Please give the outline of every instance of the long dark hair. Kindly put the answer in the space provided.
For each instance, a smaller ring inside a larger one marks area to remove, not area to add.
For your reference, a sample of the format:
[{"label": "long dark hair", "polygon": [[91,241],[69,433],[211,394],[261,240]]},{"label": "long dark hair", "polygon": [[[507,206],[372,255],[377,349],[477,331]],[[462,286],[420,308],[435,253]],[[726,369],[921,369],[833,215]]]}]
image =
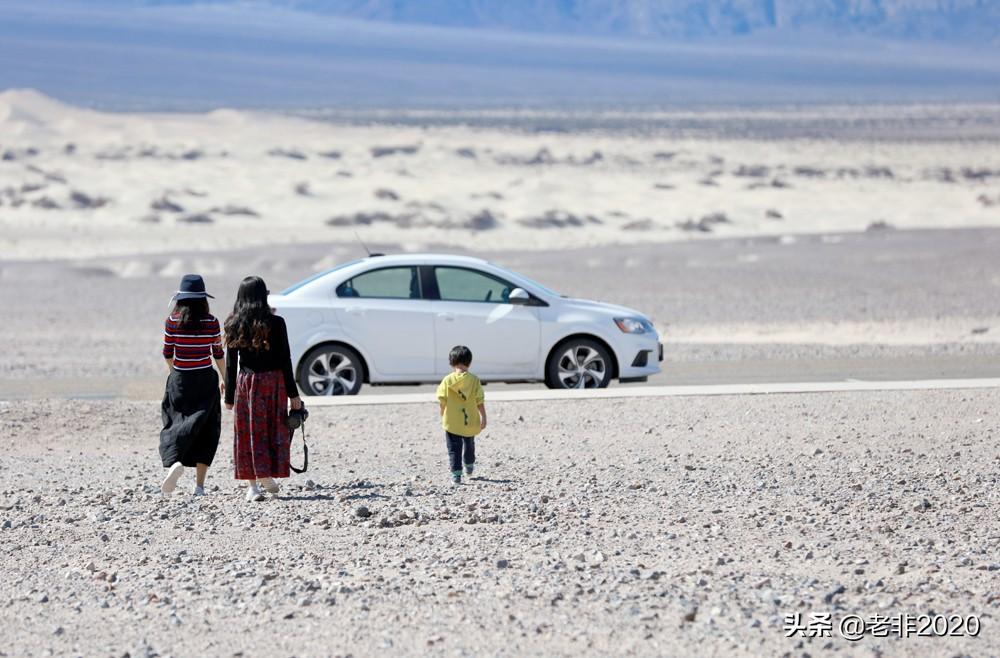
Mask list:
[{"label": "long dark hair", "polygon": [[261,351],[269,349],[269,337],[271,310],[267,301],[268,291],[265,282],[258,276],[248,276],[241,282],[232,314],[225,320],[225,329],[226,343],[228,347]]},{"label": "long dark hair", "polygon": [[181,328],[188,329],[194,328],[203,319],[210,315],[209,305],[207,299],[203,298],[188,299],[176,300],[172,314],[178,318],[178,323]]}]

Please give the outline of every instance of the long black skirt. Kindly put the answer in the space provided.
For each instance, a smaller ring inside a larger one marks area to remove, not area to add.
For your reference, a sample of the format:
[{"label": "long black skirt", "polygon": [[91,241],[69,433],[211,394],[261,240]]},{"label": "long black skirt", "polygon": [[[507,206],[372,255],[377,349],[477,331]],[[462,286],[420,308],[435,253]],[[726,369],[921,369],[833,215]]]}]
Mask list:
[{"label": "long black skirt", "polygon": [[172,370],[168,378],[162,405],[163,428],[161,432],[159,450],[163,466],[168,467],[178,462],[192,467],[199,463],[211,465],[218,447],[221,430],[221,405],[218,375],[213,368],[184,371]]}]

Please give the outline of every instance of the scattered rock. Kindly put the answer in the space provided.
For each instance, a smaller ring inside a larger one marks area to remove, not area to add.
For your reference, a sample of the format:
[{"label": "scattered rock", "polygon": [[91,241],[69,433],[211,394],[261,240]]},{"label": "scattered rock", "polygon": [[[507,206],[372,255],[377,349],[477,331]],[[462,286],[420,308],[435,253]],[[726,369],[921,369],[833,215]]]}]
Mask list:
[{"label": "scattered rock", "polygon": [[376,198],[381,200],[398,201],[400,198],[399,194],[394,191],[390,189],[384,188],[380,188],[375,190],[374,195]]},{"label": "scattered rock", "polygon": [[877,220],[869,224],[866,229],[867,232],[876,232],[895,229],[895,227],[887,222],[883,220]]},{"label": "scattered rock", "polygon": [[691,219],[676,224],[683,231],[712,232],[715,226],[719,225],[732,223],[725,213],[717,212],[702,216],[697,222]]},{"label": "scattered rock", "polygon": [[180,205],[171,201],[165,196],[164,196],[151,202],[150,207],[152,210],[176,213],[184,212],[184,208]]},{"label": "scattered rock", "polygon": [[413,145],[411,146],[376,146],[371,148],[370,152],[373,158],[379,158],[396,155],[415,155],[420,149],[420,145]]},{"label": "scattered rock", "polygon": [[211,224],[215,221],[211,216],[206,213],[198,213],[196,214],[187,215],[177,219],[178,222],[192,224]]},{"label": "scattered rock", "polygon": [[308,159],[308,156],[300,151],[293,149],[287,149],[275,148],[268,151],[268,155],[274,157],[281,157],[303,161]]},{"label": "scattered rock", "polygon": [[587,215],[579,216],[565,211],[555,210],[550,210],[540,216],[523,218],[517,221],[519,224],[531,228],[545,229],[552,228],[582,227],[589,225],[599,225],[603,223],[600,219],[592,215]]},{"label": "scattered rock", "polygon": [[355,515],[359,518],[369,518],[372,514],[368,507],[363,505],[357,507],[355,511]]},{"label": "scattered rock", "polygon": [[234,205],[227,205],[225,206],[212,208],[209,212],[219,214],[225,216],[235,216],[260,217],[259,213],[247,207]]},{"label": "scattered rock", "polygon": [[97,196],[93,197],[80,191],[72,191],[70,195],[70,200],[74,206],[79,209],[95,209],[103,207],[109,203],[109,199]]}]

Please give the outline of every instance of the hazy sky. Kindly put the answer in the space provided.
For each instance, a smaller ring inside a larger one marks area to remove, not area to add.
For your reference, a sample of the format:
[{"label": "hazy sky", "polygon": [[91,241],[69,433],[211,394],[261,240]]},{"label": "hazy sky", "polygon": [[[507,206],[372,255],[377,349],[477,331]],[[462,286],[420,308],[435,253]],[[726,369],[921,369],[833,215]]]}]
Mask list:
[{"label": "hazy sky", "polygon": [[0,88],[31,87],[72,102],[111,108],[201,108],[222,106],[309,107],[332,105],[604,104],[609,103],[679,104],[955,100],[1000,100],[1000,58],[996,49],[950,47],[873,41],[808,38],[780,43],[762,38],[673,43],[536,35],[354,21],[257,5],[145,6],[123,0],[65,2],[0,0]]}]

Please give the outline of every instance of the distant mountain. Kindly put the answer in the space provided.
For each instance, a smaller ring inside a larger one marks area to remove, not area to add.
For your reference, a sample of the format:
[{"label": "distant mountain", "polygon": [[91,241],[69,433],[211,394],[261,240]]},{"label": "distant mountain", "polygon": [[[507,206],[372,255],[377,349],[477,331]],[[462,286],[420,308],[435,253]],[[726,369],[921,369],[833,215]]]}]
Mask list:
[{"label": "distant mountain", "polygon": [[1000,25],[1000,0],[681,0],[63,0],[0,0],[0,88],[32,88],[74,104],[116,109],[208,109],[218,107],[430,106],[511,105],[588,107],[674,105],[890,102],[1000,102],[1000,47],[986,45]]},{"label": "distant mountain", "polygon": [[[1000,1],[996,0],[267,0],[271,5],[343,17],[380,21],[546,33],[648,38],[696,38],[780,32],[817,31],[841,36],[860,35],[936,41],[972,40],[1000,44]],[[206,0],[146,0],[146,4],[200,4]],[[207,0],[221,5],[232,0]]]}]

